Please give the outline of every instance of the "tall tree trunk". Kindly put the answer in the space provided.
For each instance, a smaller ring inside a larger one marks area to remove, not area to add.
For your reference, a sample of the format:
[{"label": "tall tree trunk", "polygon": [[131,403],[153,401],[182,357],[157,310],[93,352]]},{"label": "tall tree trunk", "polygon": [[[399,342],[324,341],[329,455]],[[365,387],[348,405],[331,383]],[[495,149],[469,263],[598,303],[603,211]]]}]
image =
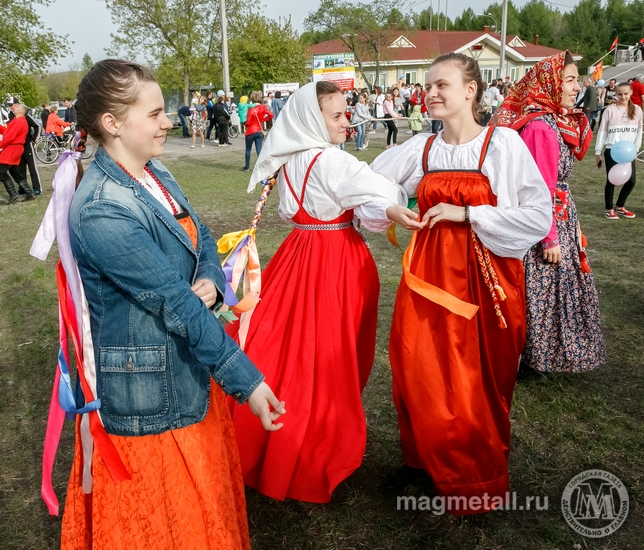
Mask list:
[{"label": "tall tree trunk", "polygon": [[190,103],[190,98],[189,85],[190,83],[189,74],[185,69],[184,72],[183,76],[184,86],[184,105],[189,105]]}]

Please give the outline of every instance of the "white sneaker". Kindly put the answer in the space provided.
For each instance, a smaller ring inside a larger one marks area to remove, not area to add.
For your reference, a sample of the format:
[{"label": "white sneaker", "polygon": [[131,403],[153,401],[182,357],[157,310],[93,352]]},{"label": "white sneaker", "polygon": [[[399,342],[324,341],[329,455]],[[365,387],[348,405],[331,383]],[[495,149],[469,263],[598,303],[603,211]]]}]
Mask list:
[{"label": "white sneaker", "polygon": [[375,134],[376,132],[375,130],[371,130],[367,133],[370,134]]},{"label": "white sneaker", "polygon": [[406,134],[412,134],[412,133],[411,129],[410,131],[407,131]]}]

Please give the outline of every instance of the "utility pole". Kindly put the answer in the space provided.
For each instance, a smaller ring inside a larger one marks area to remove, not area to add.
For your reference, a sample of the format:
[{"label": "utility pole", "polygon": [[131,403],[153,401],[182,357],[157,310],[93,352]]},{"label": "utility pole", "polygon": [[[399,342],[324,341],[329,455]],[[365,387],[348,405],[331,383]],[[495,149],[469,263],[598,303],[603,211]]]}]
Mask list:
[{"label": "utility pole", "polygon": [[437,30],[440,31],[440,0],[438,0],[437,20]]},{"label": "utility pole", "polygon": [[430,0],[430,29],[429,29],[431,32],[433,25],[433,0]]},{"label": "utility pole", "polygon": [[447,31],[447,16],[448,4],[448,0],[446,0],[445,10],[444,23],[444,30]]},{"label": "utility pole", "polygon": [[501,35],[500,55],[499,68],[499,78],[504,79],[505,75],[504,73],[505,67],[505,55],[507,26],[507,22],[508,0],[503,0],[502,24]]},{"label": "utility pole", "polygon": [[231,92],[230,87],[229,64],[228,57],[227,30],[227,24],[226,13],[225,0],[220,0],[220,14],[222,38],[222,55],[223,77],[224,90],[227,96],[229,96]]}]

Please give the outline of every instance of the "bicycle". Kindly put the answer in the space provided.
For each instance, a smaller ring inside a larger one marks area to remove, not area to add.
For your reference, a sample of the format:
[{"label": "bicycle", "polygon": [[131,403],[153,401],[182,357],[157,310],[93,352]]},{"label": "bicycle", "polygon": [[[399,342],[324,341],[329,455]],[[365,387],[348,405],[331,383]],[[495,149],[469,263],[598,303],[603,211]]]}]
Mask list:
[{"label": "bicycle", "polygon": [[[51,164],[55,162],[63,151],[68,150],[74,150],[77,142],[76,136],[76,132],[73,131],[63,136],[61,143],[54,134],[45,134],[40,136],[36,141],[34,145],[36,157],[44,164]],[[83,159],[91,158],[94,153],[95,146],[93,141],[88,135],[85,146],[85,150],[82,154]]]}]

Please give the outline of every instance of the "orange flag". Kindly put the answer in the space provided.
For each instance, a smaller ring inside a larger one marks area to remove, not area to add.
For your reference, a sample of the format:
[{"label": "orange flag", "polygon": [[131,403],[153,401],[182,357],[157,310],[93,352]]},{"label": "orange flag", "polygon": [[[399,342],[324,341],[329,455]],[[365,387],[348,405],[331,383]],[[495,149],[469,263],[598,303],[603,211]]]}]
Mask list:
[{"label": "orange flag", "polygon": [[593,72],[593,78],[596,82],[597,81],[602,78],[603,70],[603,60],[596,65],[596,66]]},{"label": "orange flag", "polygon": [[611,51],[617,47],[618,43],[618,36],[617,36],[611,46],[610,51]]}]

